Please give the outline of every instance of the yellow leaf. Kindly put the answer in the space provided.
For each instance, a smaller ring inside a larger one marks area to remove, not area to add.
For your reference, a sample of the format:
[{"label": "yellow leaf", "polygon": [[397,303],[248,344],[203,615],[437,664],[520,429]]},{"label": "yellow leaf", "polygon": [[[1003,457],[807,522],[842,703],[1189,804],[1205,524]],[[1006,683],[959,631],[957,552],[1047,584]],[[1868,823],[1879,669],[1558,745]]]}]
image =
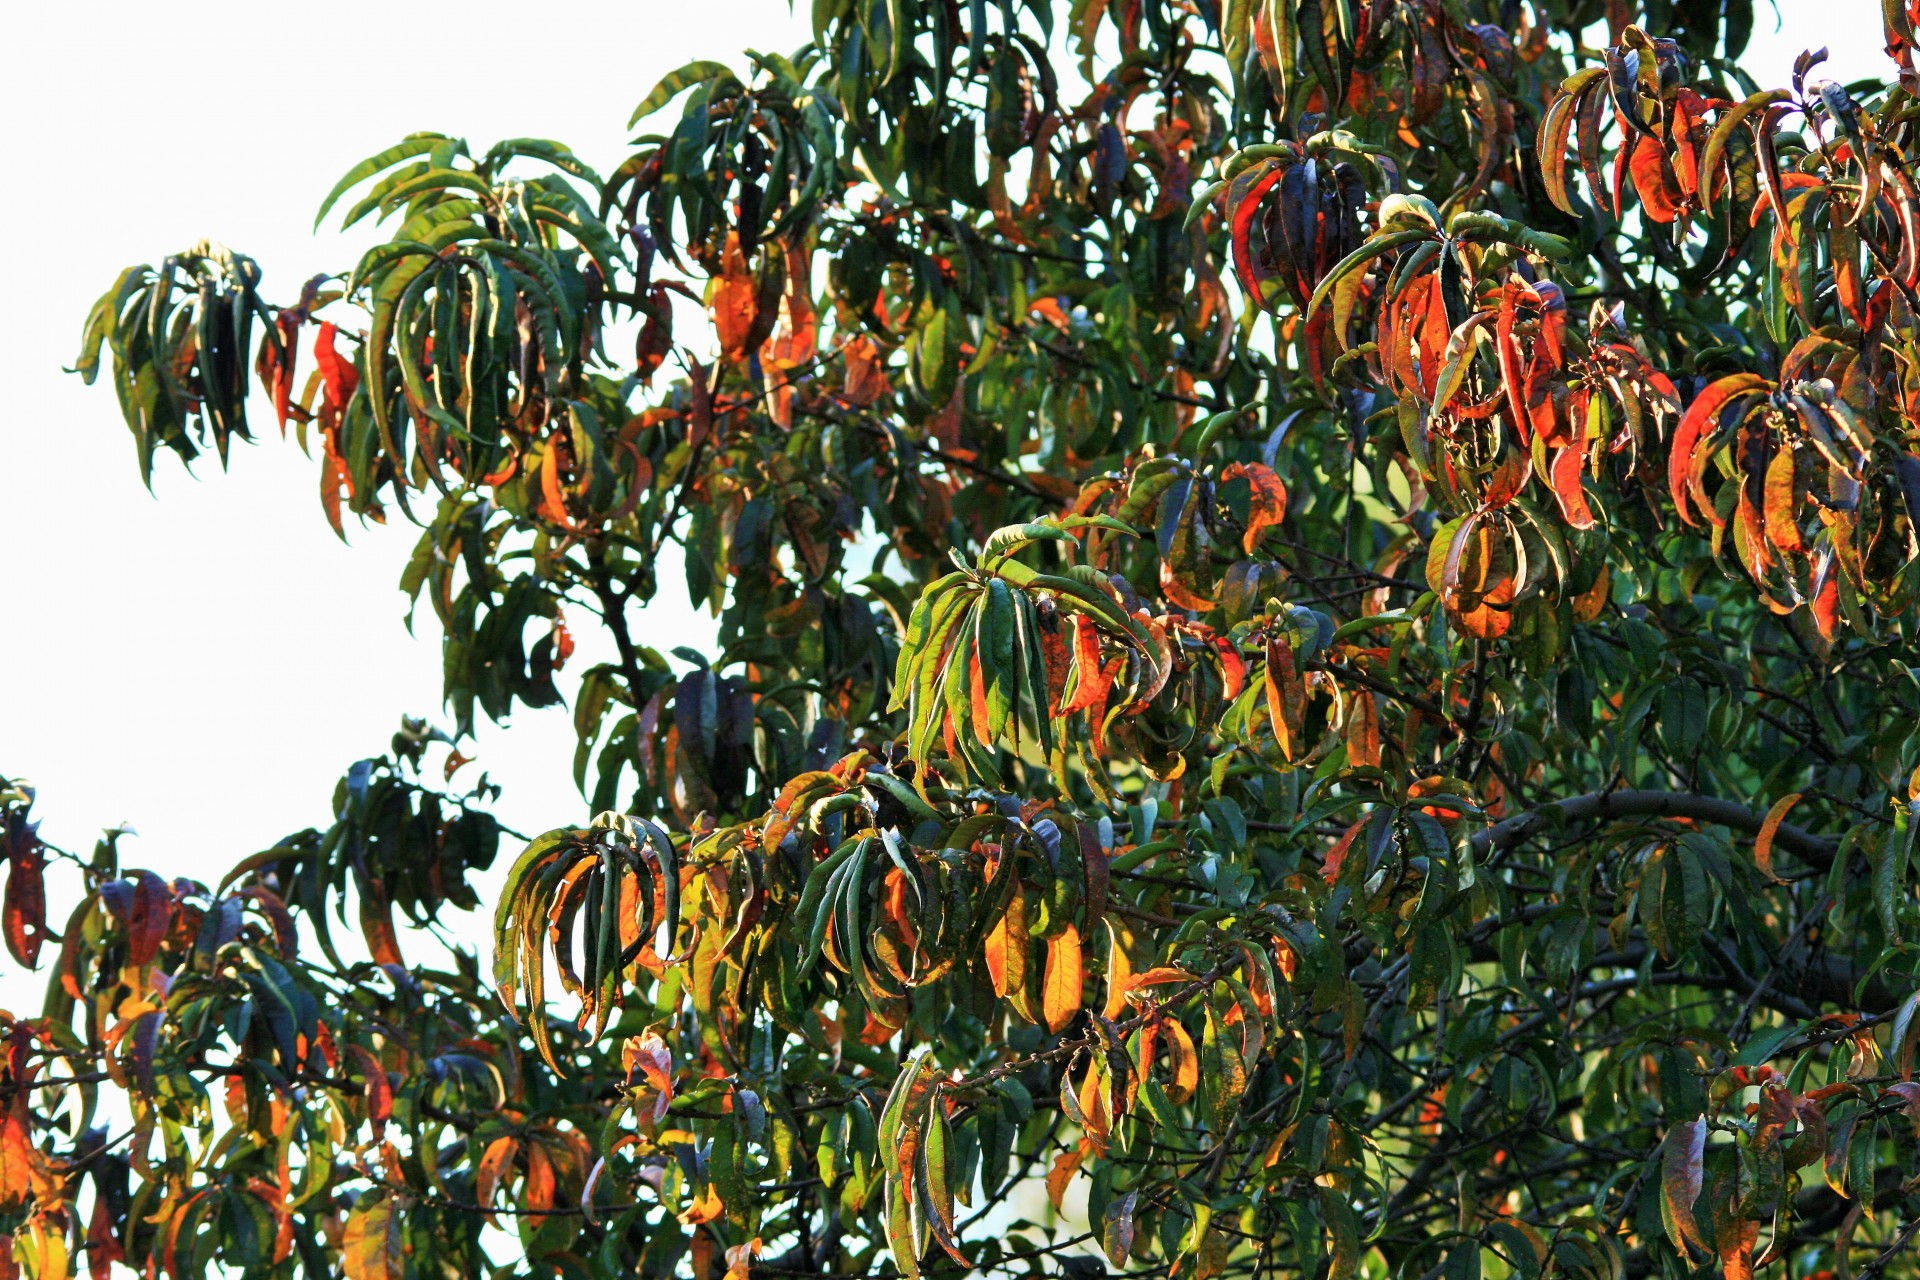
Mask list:
[{"label": "yellow leaf", "polygon": [[756,1237],[748,1242],[727,1248],[725,1255],[728,1267],[723,1280],[747,1280],[750,1273],[750,1261],[761,1254],[763,1247],[762,1238]]},{"label": "yellow leaf", "polygon": [[997,997],[1016,999],[1016,1008],[1024,1005],[1019,999],[1025,991],[1029,938],[1026,920],[1024,894],[1016,889],[1005,912],[987,937],[985,950],[988,969]]},{"label": "yellow leaf", "polygon": [[1132,974],[1131,959],[1126,948],[1126,940],[1121,928],[1110,918],[1105,921],[1109,939],[1107,967],[1108,995],[1102,1015],[1109,1020],[1117,1020],[1126,1009],[1126,993],[1130,989]]},{"label": "yellow leaf", "polygon": [[712,1221],[721,1216],[725,1208],[724,1204],[713,1185],[709,1183],[704,1193],[684,1212],[678,1216],[683,1225],[697,1225]]}]

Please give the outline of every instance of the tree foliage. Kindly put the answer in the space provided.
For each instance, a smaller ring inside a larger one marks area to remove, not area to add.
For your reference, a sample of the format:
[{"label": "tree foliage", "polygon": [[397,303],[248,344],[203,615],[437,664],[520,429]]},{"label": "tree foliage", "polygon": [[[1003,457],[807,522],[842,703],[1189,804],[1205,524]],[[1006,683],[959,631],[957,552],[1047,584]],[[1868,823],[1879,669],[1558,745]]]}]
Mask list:
[{"label": "tree foliage", "polygon": [[[1839,86],[1806,54],[1776,90],[1743,70],[1750,0],[816,0],[806,47],[680,68],[638,102],[632,147],[603,174],[558,142],[411,135],[344,174],[319,211],[385,237],[358,262],[271,304],[255,262],[212,244],[126,271],[88,317],[78,372],[111,376],[142,468],[256,438],[264,412],[317,458],[323,516],[419,526],[403,589],[440,624],[450,736],[413,724],[338,784],[331,827],[295,834],[208,886],[42,843],[22,783],[4,792],[7,948],[51,975],[44,1010],[5,1022],[0,1213],[19,1270],[272,1276],[1142,1274],[1437,1280],[1913,1274],[1916,1144],[1916,597],[1920,597],[1919,4],[1885,0],[1889,82]],[[579,733],[572,771],[594,819],[529,839],[499,882],[491,786],[454,787],[474,720],[565,701]],[[720,627],[717,653],[648,646],[645,610],[672,564]],[[424,963],[434,929],[495,887],[492,953]],[[582,626],[603,628],[611,660],[569,669]]]}]

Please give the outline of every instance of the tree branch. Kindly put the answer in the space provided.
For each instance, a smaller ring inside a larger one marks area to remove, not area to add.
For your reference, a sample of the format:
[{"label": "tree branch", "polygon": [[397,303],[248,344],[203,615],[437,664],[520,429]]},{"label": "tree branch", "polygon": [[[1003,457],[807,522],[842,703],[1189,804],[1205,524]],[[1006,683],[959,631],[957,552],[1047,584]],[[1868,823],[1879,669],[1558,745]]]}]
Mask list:
[{"label": "tree branch", "polygon": [[[1472,836],[1477,853],[1518,844],[1553,820],[1570,823],[1584,820],[1641,817],[1686,818],[1749,833],[1758,833],[1765,820],[1765,814],[1731,801],[1685,792],[1619,790],[1591,793],[1553,803],[1510,817]],[[1838,842],[1782,822],[1774,836],[1774,844],[1822,871],[1830,868],[1838,850]]]}]

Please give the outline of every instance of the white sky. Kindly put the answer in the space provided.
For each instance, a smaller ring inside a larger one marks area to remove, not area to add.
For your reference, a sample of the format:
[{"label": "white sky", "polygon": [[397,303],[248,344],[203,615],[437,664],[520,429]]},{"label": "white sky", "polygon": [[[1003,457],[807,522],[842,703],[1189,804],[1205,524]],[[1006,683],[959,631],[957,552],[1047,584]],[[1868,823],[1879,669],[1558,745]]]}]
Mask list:
[{"label": "white sky", "polygon": [[[317,468],[289,443],[237,448],[230,475],[207,457],[192,480],[169,454],[156,460],[155,495],[143,490],[111,389],[66,374],[88,306],[122,269],[211,237],[258,259],[269,298],[289,299],[310,273],[348,268],[372,234],[309,233],[317,202],[345,168],[415,129],[441,129],[482,146],[509,135],[561,139],[604,173],[624,157],[629,110],[663,73],[697,56],[736,61],[741,46],[790,51],[805,38],[805,19],[777,0],[421,4],[416,0],[337,0],[317,7],[214,0],[13,6],[0,100],[9,128],[9,198],[0,208],[12,302],[0,310],[0,364],[9,394],[0,430],[0,539],[8,570],[0,626],[0,773],[33,780],[45,836],[83,854],[100,827],[128,820],[141,834],[122,845],[130,864],[215,881],[231,863],[292,830],[327,823],[332,783],[352,760],[382,751],[401,713],[438,713],[438,629],[429,612],[409,638],[396,582],[415,536],[405,525],[332,537],[317,503]],[[529,832],[581,819],[567,711],[519,713],[510,733],[482,727],[478,765],[506,785],[501,818]],[[1831,43],[1836,78],[1884,74],[1875,0],[1783,0],[1785,32],[1763,13],[1748,62],[1763,84],[1785,83],[1793,54],[1808,44]],[[711,637],[711,624],[689,612],[674,571],[638,631],[661,648]],[[55,887],[55,915],[71,901]]]}]

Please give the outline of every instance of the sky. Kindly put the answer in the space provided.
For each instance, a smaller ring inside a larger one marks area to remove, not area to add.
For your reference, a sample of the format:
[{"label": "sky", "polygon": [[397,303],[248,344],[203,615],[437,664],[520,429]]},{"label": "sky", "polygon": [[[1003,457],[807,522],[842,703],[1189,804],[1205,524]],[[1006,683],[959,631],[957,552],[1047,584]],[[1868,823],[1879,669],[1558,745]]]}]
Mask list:
[{"label": "sky", "polygon": [[[339,173],[410,131],[428,128],[466,137],[479,149],[504,136],[563,140],[604,173],[625,157],[629,111],[663,74],[698,56],[736,62],[742,46],[789,51],[805,39],[805,20],[779,0],[423,4],[412,0],[339,0],[321,7],[190,0],[96,3],[14,7],[0,97],[9,132],[10,197],[0,208],[12,302],[0,310],[0,358],[10,405],[0,424],[0,537],[8,598],[0,610],[0,774],[34,781],[47,839],[84,853],[100,828],[127,821],[140,833],[122,846],[125,863],[215,881],[233,862],[298,828],[326,824],[333,783],[351,761],[383,751],[402,714],[434,716],[439,708],[438,629],[429,614],[410,637],[397,579],[415,538],[408,526],[349,530],[351,546],[335,539],[317,504],[317,469],[257,411],[260,445],[237,447],[228,475],[209,456],[191,477],[169,456],[157,462],[153,494],[143,489],[111,389],[67,375],[87,309],[123,268],[213,238],[261,263],[267,297],[291,298],[310,274],[347,269],[375,233],[312,232],[312,212]],[[570,777],[573,736],[565,709],[516,713],[509,732],[482,726],[476,765],[506,787],[498,811],[507,824],[533,832],[585,817]],[[1884,74],[1874,0],[1784,0],[1783,30],[1763,8],[1748,64],[1763,84],[1783,83],[1800,48],[1830,43],[1836,79]],[[639,639],[663,648],[712,636],[712,624],[688,610],[670,570],[660,598],[638,622]]]}]

